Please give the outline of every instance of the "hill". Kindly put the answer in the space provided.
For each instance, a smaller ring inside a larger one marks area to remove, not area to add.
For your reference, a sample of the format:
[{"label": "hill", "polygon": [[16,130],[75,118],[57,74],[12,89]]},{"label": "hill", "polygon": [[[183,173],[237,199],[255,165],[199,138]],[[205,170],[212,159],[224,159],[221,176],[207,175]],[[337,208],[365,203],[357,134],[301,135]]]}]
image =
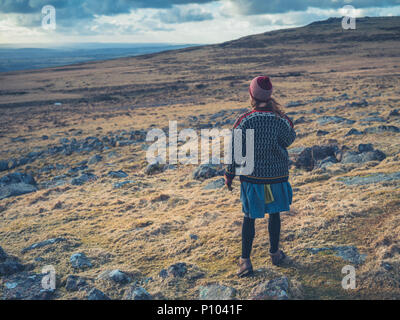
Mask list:
[{"label": "hill", "polygon": [[[343,30],[339,19],[330,19],[299,28],[275,31],[218,44],[125,58],[30,71],[0,73],[0,220],[0,276],[0,290],[4,298],[40,298],[69,299],[104,298],[101,292],[114,299],[146,297],[174,299],[223,298],[380,299],[400,299],[399,123],[400,17],[357,19],[357,30]],[[240,254],[241,212],[239,183],[235,181],[233,193],[221,187],[221,167],[190,165],[147,166],[145,134],[152,128],[168,129],[168,121],[177,120],[179,129],[230,128],[236,117],[248,107],[248,81],[258,74],[269,74],[276,89],[275,96],[295,123],[297,138],[289,150],[292,163],[290,171],[294,197],[291,211],[282,215],[282,245],[290,258],[283,267],[273,267],[268,256],[267,219],[257,221],[253,258],[256,273],[252,278],[236,279],[236,259]],[[40,292],[41,269],[47,265],[54,266],[57,281],[55,291]],[[342,289],[343,269],[347,264],[356,268],[356,289]]]}]

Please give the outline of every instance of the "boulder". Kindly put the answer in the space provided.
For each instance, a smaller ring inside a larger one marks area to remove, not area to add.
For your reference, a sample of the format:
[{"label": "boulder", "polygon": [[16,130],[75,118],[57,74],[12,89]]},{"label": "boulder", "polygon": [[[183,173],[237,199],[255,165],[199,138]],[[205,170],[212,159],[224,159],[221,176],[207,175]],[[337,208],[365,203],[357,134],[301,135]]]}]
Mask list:
[{"label": "boulder", "polygon": [[347,108],[353,108],[364,107],[368,106],[368,102],[364,99],[360,100],[362,101],[356,102],[346,103],[345,106]]},{"label": "boulder", "polygon": [[220,165],[210,164],[203,164],[199,166],[193,171],[193,179],[199,180],[203,179],[207,179],[220,175],[224,174],[223,173],[220,168]]},{"label": "boulder", "polygon": [[201,286],[199,288],[199,299],[202,300],[230,300],[234,299],[236,294],[236,290],[234,288],[223,285],[217,284],[209,284],[211,285]]},{"label": "boulder", "polygon": [[67,241],[67,239],[63,238],[51,238],[53,239],[48,239],[31,245],[23,249],[22,249],[21,253],[25,253],[32,250],[40,248],[57,243],[65,241]]},{"label": "boulder", "polygon": [[329,134],[329,132],[327,131],[322,130],[318,130],[316,133],[317,136],[323,136]]},{"label": "boulder", "polygon": [[103,280],[111,281],[116,283],[123,284],[129,283],[131,280],[131,279],[126,273],[119,270],[120,269],[115,269],[113,270],[108,270],[101,273],[98,277],[98,279]]},{"label": "boulder", "polygon": [[317,145],[304,149],[298,156],[294,164],[296,168],[303,169],[310,171],[314,168],[318,160],[322,160],[329,157],[335,157],[336,152],[339,150],[338,145],[322,145],[321,146]]},{"label": "boulder", "polygon": [[107,295],[98,289],[93,287],[87,291],[87,300],[111,300]]},{"label": "boulder", "polygon": [[340,182],[341,182],[347,185],[360,185],[373,184],[383,182],[387,182],[396,181],[400,180],[400,172],[395,172],[393,173],[378,173],[370,174],[363,176],[345,177],[341,177],[336,180]]},{"label": "boulder", "polygon": [[24,270],[24,266],[15,259],[8,259],[5,261],[0,263],[0,276],[8,276],[17,273],[21,272]]},{"label": "boulder", "polygon": [[158,162],[154,162],[147,165],[147,167],[145,169],[145,174],[150,175],[161,172],[165,169],[165,164],[163,164]]},{"label": "boulder", "polygon": [[128,177],[128,174],[121,170],[117,171],[112,171],[108,172],[108,176],[112,177],[113,178],[124,178]]},{"label": "boulder", "polygon": [[349,124],[353,124],[357,121],[347,119],[339,116],[323,116],[316,119],[316,121],[321,125],[325,125],[331,123],[343,123],[351,125]]},{"label": "boulder", "polygon": [[79,290],[87,286],[88,284],[84,278],[74,275],[69,275],[66,280],[65,289],[70,292],[74,292]]},{"label": "boulder", "polygon": [[8,161],[4,160],[0,160],[0,172],[8,170]]},{"label": "boulder", "polygon": [[92,268],[92,265],[90,261],[86,256],[84,253],[79,253],[81,252],[71,255],[70,260],[70,262],[73,268],[78,269]]},{"label": "boulder", "polygon": [[371,161],[380,161],[385,160],[386,156],[382,151],[378,150],[372,150],[374,151],[363,152],[359,153],[351,151],[346,152],[343,154],[341,162],[346,164],[351,163],[365,163]]},{"label": "boulder", "polygon": [[325,251],[333,251],[334,255],[338,256],[344,260],[356,265],[362,264],[365,260],[366,258],[366,254],[360,254],[356,246],[333,246],[331,247],[313,248],[309,248],[307,249],[310,253],[315,254]]},{"label": "boulder", "polygon": [[16,172],[7,175],[0,178],[0,200],[10,197],[15,196],[21,195],[37,191],[37,185],[34,179],[31,175],[24,173]]},{"label": "boulder", "polygon": [[220,179],[215,180],[207,184],[203,189],[206,190],[219,189],[224,187],[225,186],[225,182],[224,178],[220,178]]},{"label": "boulder", "polygon": [[250,296],[250,300],[285,300],[289,299],[289,281],[287,277],[281,277],[279,278],[273,279],[262,283],[258,285],[251,291]]},{"label": "boulder", "polygon": [[38,274],[29,272],[22,272],[3,279],[4,284],[3,295],[3,299],[8,300],[48,300],[52,298],[55,290],[45,289],[43,288],[42,281],[44,274]]},{"label": "boulder", "polygon": [[2,247],[0,247],[0,262],[2,262],[6,260],[8,256],[7,255],[5,251],[4,251]]},{"label": "boulder", "polygon": [[140,287],[132,286],[131,287],[127,289],[124,296],[124,300],[152,300],[152,297],[144,288]]},{"label": "boulder", "polygon": [[79,186],[84,184],[90,181],[94,181],[97,180],[97,176],[91,173],[83,173],[80,177],[76,178],[74,178],[71,180],[71,184],[73,185],[77,185]]},{"label": "boulder", "polygon": [[364,130],[364,133],[373,133],[390,132],[398,133],[400,132],[400,128],[392,125],[379,125],[381,126],[373,127],[369,127]]},{"label": "boulder", "polygon": [[186,263],[180,262],[182,263],[177,263],[170,266],[166,269],[161,270],[159,274],[159,276],[162,278],[173,277],[183,277],[186,273],[188,268],[187,267]]},{"label": "boulder", "polygon": [[96,154],[95,156],[94,154],[93,158],[92,156],[88,162],[88,164],[92,165],[100,162],[103,160],[103,157],[99,155]]}]

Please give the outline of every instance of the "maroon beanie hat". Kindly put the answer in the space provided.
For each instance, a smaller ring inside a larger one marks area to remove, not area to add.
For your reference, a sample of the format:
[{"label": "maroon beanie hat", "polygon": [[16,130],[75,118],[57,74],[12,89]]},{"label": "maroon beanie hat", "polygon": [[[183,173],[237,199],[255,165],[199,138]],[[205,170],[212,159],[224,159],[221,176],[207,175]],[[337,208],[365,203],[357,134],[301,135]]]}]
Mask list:
[{"label": "maroon beanie hat", "polygon": [[268,76],[260,76],[253,79],[250,84],[249,91],[250,94],[253,99],[260,101],[266,101],[270,98],[272,94],[273,88],[272,84]]}]

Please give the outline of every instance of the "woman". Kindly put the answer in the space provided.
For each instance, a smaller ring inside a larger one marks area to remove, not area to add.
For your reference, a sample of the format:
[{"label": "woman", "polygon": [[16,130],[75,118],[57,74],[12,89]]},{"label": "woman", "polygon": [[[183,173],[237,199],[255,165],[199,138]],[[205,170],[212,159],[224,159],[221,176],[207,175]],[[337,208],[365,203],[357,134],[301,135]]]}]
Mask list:
[{"label": "woman", "polygon": [[[269,77],[263,76],[252,79],[249,89],[252,110],[240,116],[236,121],[233,129],[241,129],[244,135],[242,139],[242,150],[246,150],[245,145],[245,135],[247,129],[254,129],[254,168],[252,173],[248,175],[240,174],[242,210],[244,214],[242,229],[242,255],[239,261],[239,270],[237,275],[241,277],[251,274],[253,270],[250,258],[253,240],[255,235],[255,219],[265,217],[265,213],[269,213],[269,222],[268,227],[270,239],[270,256],[274,265],[279,265],[285,257],[285,253],[279,249],[280,225],[280,212],[289,211],[292,200],[292,189],[288,180],[289,176],[289,161],[287,149],[297,137],[292,122],[281,110],[278,103],[272,97],[273,87]],[[228,166],[225,172],[225,184],[232,191],[232,182],[237,172],[238,165],[233,159],[232,164]],[[232,156],[234,153],[234,133],[232,139]]]}]

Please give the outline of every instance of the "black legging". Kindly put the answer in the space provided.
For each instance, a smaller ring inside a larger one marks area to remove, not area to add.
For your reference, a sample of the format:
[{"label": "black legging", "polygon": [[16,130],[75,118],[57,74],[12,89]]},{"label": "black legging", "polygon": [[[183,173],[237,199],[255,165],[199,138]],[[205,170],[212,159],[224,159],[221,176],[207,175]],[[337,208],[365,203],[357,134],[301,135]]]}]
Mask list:
[{"label": "black legging", "polygon": [[[242,258],[247,259],[249,258],[251,253],[253,241],[255,234],[255,219],[250,218],[245,216],[243,220],[242,231]],[[270,240],[270,253],[274,253],[278,251],[280,232],[281,225],[280,218],[280,213],[269,214],[268,228]]]}]

